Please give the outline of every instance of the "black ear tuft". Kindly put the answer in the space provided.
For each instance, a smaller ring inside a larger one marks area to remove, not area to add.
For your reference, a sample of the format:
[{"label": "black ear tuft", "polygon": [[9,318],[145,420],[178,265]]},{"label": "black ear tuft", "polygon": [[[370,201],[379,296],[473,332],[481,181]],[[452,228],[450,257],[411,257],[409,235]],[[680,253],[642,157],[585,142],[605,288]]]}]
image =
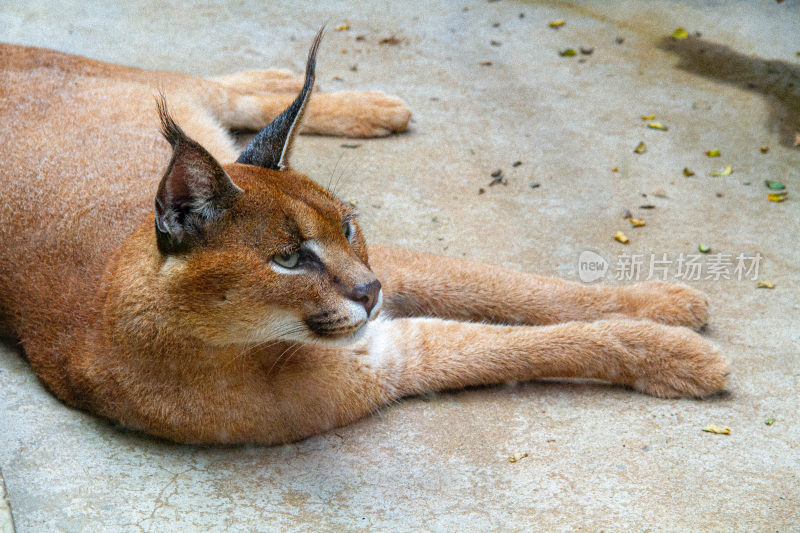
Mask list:
[{"label": "black ear tuft", "polygon": [[299,95],[287,109],[265,128],[261,130],[237,159],[237,163],[247,164],[275,170],[285,170],[289,165],[288,161],[293,142],[312,91],[315,77],[316,56],[324,30],[324,25],[316,35],[309,52],[306,67],[304,85]]},{"label": "black ear tuft", "polygon": [[164,254],[185,251],[204,240],[216,219],[225,211],[234,205],[244,192],[233,183],[221,166],[208,151],[185,134],[169,113],[164,95],[160,94],[157,104],[162,126],[162,133],[173,148],[172,157],[159,185],[155,200],[155,221],[158,247]]},{"label": "black ear tuft", "polygon": [[165,95],[163,92],[159,91],[159,95],[156,99],[157,108],[161,123],[161,133],[170,144],[174,148],[178,142],[189,138],[177,124],[169,113]]}]

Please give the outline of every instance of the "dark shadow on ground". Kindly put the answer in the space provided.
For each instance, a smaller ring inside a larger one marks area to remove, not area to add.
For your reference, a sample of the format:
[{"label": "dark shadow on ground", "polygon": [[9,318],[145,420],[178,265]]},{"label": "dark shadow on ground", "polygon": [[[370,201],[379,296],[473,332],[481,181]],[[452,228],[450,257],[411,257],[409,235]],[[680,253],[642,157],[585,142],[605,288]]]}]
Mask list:
[{"label": "dark shadow on ground", "polygon": [[778,60],[766,60],[755,56],[742,54],[726,46],[693,37],[678,41],[666,36],[656,44],[660,49],[676,53],[681,60],[677,68],[737,87],[761,93],[770,104],[771,109],[767,125],[768,130],[779,132],[781,145],[792,147],[796,145],[796,135],[800,130],[800,65],[793,64]]}]

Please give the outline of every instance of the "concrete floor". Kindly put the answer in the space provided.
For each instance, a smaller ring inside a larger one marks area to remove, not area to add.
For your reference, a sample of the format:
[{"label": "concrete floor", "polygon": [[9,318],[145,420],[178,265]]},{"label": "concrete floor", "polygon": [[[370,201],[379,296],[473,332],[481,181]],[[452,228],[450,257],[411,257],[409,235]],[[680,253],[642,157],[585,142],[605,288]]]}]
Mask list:
[{"label": "concrete floor", "polygon": [[[339,195],[357,202],[370,241],[465,257],[575,280],[580,252],[591,249],[611,262],[610,279],[622,253],[643,254],[645,279],[651,253],[675,260],[706,242],[714,253],[762,257],[758,279],[775,281],[775,289],[756,289],[756,279],[687,281],[710,294],[714,313],[707,335],[731,358],[730,392],[706,401],[660,400],[601,383],[535,382],[412,398],[348,427],[284,447],[202,448],[176,445],[122,431],[87,414],[66,408],[45,391],[12,346],[0,348],[0,461],[17,531],[258,531],[371,530],[494,531],[796,531],[800,529],[800,247],[800,149],[793,146],[800,121],[800,1],[764,1],[487,2],[483,0],[378,2],[317,1],[290,8],[277,2],[239,1],[227,5],[133,1],[110,7],[99,2],[0,2],[0,40],[55,48],[123,64],[211,75],[273,65],[300,70],[315,29],[325,21],[329,26],[317,68],[322,88],[376,88],[404,97],[415,113],[410,133],[343,148],[341,138],[304,137],[296,144],[294,166],[323,181],[340,174]],[[783,180],[791,194],[785,203],[768,202],[764,179]],[[676,42],[664,38],[680,25],[703,38]],[[670,130],[648,130],[639,116],[652,114]],[[560,58],[559,49],[593,47],[593,54]],[[621,217],[625,207],[648,225],[634,229]],[[700,431],[709,422],[732,429],[726,437]],[[508,184],[489,187],[491,171],[503,168]],[[627,247],[611,239],[619,229],[631,238]],[[727,165],[734,167],[730,177],[708,176]],[[0,532],[9,528],[0,497]],[[560,30],[547,27],[554,18],[568,21]],[[648,144],[645,155],[632,152],[641,140]],[[719,148],[719,159],[706,158],[704,151]],[[391,35],[400,40],[397,45],[378,44]],[[332,30],[348,20],[350,31]],[[509,455],[529,454],[513,464]],[[683,177],[684,166],[697,174]]]}]

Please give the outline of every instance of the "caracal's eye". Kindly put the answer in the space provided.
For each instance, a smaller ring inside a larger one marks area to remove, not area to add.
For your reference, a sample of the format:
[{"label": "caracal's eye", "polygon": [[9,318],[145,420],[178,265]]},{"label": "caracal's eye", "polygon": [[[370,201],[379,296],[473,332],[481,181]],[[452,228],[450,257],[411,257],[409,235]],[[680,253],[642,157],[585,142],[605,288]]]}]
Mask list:
[{"label": "caracal's eye", "polygon": [[294,268],[297,266],[299,259],[299,252],[295,252],[290,254],[278,254],[273,257],[273,261],[280,266],[290,269]]},{"label": "caracal's eye", "polygon": [[351,221],[349,220],[345,220],[342,224],[342,228],[345,236],[348,241],[351,241],[352,237],[353,237],[354,229]]}]

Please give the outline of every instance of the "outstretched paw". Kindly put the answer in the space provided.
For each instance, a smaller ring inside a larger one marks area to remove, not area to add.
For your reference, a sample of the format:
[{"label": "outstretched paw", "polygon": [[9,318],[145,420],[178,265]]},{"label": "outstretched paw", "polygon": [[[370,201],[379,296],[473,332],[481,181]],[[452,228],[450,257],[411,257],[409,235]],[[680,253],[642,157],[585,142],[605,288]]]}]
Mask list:
[{"label": "outstretched paw", "polygon": [[633,385],[636,389],[651,395],[668,398],[677,397],[703,397],[724,390],[728,368],[728,362],[718,349],[698,334],[685,328],[667,326],[652,324],[645,335],[641,336],[641,329],[625,341],[640,355],[635,363],[638,368]]},{"label": "outstretched paw", "polygon": [[386,136],[392,133],[405,131],[411,116],[411,112],[407,105],[399,98],[374,91],[342,91],[338,92],[315,94],[311,99],[301,132],[328,135],[336,135],[361,138]]},{"label": "outstretched paw", "polygon": [[651,281],[621,288],[623,304],[632,318],[649,319],[663,324],[688,327],[697,330],[701,330],[707,325],[709,318],[709,304],[708,297],[702,292],[683,285],[657,281]]}]

